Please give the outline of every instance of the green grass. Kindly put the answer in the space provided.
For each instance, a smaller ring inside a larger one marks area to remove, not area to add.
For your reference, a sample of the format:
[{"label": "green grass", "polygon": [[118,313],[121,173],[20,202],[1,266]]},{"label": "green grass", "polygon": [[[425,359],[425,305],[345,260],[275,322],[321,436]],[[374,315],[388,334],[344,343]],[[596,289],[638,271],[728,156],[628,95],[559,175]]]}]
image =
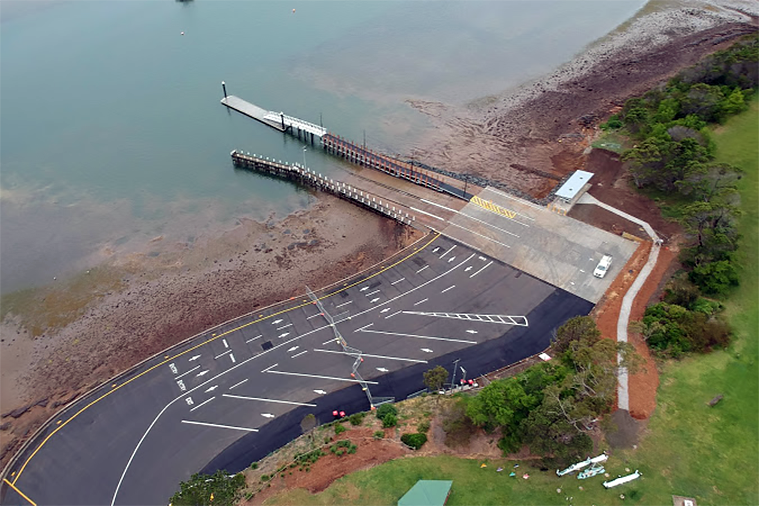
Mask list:
[{"label": "green grass", "polygon": [[[617,452],[610,458],[606,466],[611,475],[626,474],[625,467],[644,473],[640,480],[606,491],[600,477],[580,481],[573,477],[557,478],[553,472],[541,472],[523,465],[518,471],[530,473],[530,480],[507,477],[513,462],[493,461],[483,470],[478,465],[482,462],[446,456],[398,460],[344,477],[320,494],[312,495],[303,490],[290,491],[272,498],[265,504],[394,504],[418,479],[450,479],[454,481],[449,505],[482,504],[586,504],[604,505],[627,504],[672,504],[671,495],[695,497],[699,505],[759,505],[758,464],[759,444],[759,258],[759,102],[755,97],[749,111],[732,119],[713,134],[718,148],[718,161],[739,165],[746,173],[740,184],[744,214],[738,226],[743,237],[737,257],[742,283],[725,302],[727,314],[735,331],[735,340],[729,349],[665,364],[661,373],[657,407],[637,450]],[[706,403],[719,393],[725,398],[711,409]],[[501,473],[494,472],[498,464],[506,469]],[[624,502],[619,496],[621,492],[627,496]]]},{"label": "green grass", "polygon": [[621,154],[625,148],[625,138],[616,131],[602,133],[601,137],[590,145],[594,148],[603,149]]}]

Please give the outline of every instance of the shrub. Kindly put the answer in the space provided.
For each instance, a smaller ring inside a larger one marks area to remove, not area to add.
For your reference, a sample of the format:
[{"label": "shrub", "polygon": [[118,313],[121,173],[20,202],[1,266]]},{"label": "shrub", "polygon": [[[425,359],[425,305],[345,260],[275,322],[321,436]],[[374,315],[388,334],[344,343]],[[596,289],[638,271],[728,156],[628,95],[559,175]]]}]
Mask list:
[{"label": "shrub", "polygon": [[393,414],[388,414],[383,418],[382,419],[383,427],[388,428],[393,427],[397,425],[397,417]]},{"label": "shrub", "polygon": [[349,416],[349,421],[352,425],[356,426],[361,425],[366,413],[361,412],[363,413],[355,413]]},{"label": "shrub", "polygon": [[384,431],[380,430],[376,431],[373,434],[374,439],[383,439],[384,437]]},{"label": "shrub", "polygon": [[422,433],[409,433],[401,435],[401,441],[405,444],[417,450],[426,443],[427,439],[426,435]]},{"label": "shrub", "polygon": [[376,410],[376,415],[378,419],[383,420],[386,415],[391,414],[397,416],[398,412],[394,404],[387,403],[382,405]]},{"label": "shrub", "polygon": [[264,482],[268,481],[269,479],[269,475],[265,474],[261,476],[260,480]]},{"label": "shrub", "polygon": [[251,463],[250,467],[252,470],[256,470],[258,467],[258,462],[254,462],[252,463]]},{"label": "shrub", "polygon": [[249,491],[245,493],[245,499],[249,501],[250,500],[254,497],[254,493],[251,491]]},{"label": "shrub", "polygon": [[421,433],[426,433],[429,431],[430,427],[430,423],[428,420],[424,420],[420,422],[419,423],[417,427],[417,431]]},{"label": "shrub", "polygon": [[739,279],[736,271],[732,264],[727,260],[720,261],[703,264],[696,267],[689,273],[689,279],[695,284],[700,287],[705,294],[722,296],[726,295],[730,288],[739,284]]},{"label": "shrub", "polygon": [[347,429],[341,424],[339,423],[335,425],[335,434],[338,435],[346,431]]}]

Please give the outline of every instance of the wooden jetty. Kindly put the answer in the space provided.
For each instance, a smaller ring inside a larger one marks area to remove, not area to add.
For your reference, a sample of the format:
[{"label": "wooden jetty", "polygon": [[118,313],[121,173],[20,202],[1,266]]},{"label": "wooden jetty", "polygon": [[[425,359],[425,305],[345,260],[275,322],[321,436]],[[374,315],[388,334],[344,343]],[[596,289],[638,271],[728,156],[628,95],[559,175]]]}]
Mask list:
[{"label": "wooden jetty", "polygon": [[376,195],[346,184],[326,177],[298,164],[290,164],[232,150],[231,156],[235,166],[254,170],[270,174],[327,192],[395,220],[403,224],[414,226],[416,219],[413,214],[409,214],[409,210],[397,203],[384,200]]},{"label": "wooden jetty", "polygon": [[277,130],[283,132],[288,132],[300,139],[302,134],[304,140],[308,141],[310,136],[310,141],[313,145],[316,137],[320,138],[327,133],[327,129],[315,124],[287,115],[282,112],[268,111],[258,106],[233,95],[229,95],[221,99],[221,103],[229,108],[241,113]]},{"label": "wooden jetty", "polygon": [[230,95],[221,99],[221,103],[227,107],[241,113],[277,130],[284,132],[285,128],[278,122],[266,118],[266,116],[270,111],[265,110],[236,96]]}]

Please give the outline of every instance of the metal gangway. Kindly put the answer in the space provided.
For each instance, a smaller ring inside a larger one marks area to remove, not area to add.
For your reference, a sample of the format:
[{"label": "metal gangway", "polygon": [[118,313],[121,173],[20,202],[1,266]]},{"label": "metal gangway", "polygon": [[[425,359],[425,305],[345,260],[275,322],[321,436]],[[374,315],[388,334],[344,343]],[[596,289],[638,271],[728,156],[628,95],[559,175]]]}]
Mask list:
[{"label": "metal gangway", "polygon": [[264,115],[264,119],[281,124],[283,130],[292,129],[306,132],[321,138],[327,133],[327,129],[321,126],[293,117],[286,115],[282,112],[269,111]]}]

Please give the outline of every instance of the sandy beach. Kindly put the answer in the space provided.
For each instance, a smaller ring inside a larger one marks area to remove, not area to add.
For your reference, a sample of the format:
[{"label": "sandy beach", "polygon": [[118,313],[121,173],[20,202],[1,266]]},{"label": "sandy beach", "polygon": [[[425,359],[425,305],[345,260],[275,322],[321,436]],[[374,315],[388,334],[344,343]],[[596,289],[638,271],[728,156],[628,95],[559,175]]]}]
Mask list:
[{"label": "sandy beach", "polygon": [[[312,208],[283,218],[273,217],[263,222],[240,220],[234,228],[190,242],[169,245],[159,254],[135,253],[106,261],[103,266],[68,280],[24,294],[16,302],[20,310],[9,312],[0,327],[1,384],[0,465],[5,465],[22,442],[53,413],[80,394],[155,353],[219,323],[304,292],[305,286],[322,287],[365,269],[423,237],[425,233],[402,226],[328,195],[319,194]],[[416,158],[434,167],[481,176],[537,198],[546,195],[561,177],[587,163],[588,146],[598,133],[597,126],[629,97],[649,89],[705,55],[728,46],[742,35],[757,30],[757,18],[734,10],[685,8],[634,19],[625,33],[601,42],[546,78],[503,96],[484,98],[462,109],[431,103],[409,104],[435,118],[437,127],[415,151]],[[755,3],[723,2],[742,10]],[[157,236],[154,245],[165,239]]]}]

